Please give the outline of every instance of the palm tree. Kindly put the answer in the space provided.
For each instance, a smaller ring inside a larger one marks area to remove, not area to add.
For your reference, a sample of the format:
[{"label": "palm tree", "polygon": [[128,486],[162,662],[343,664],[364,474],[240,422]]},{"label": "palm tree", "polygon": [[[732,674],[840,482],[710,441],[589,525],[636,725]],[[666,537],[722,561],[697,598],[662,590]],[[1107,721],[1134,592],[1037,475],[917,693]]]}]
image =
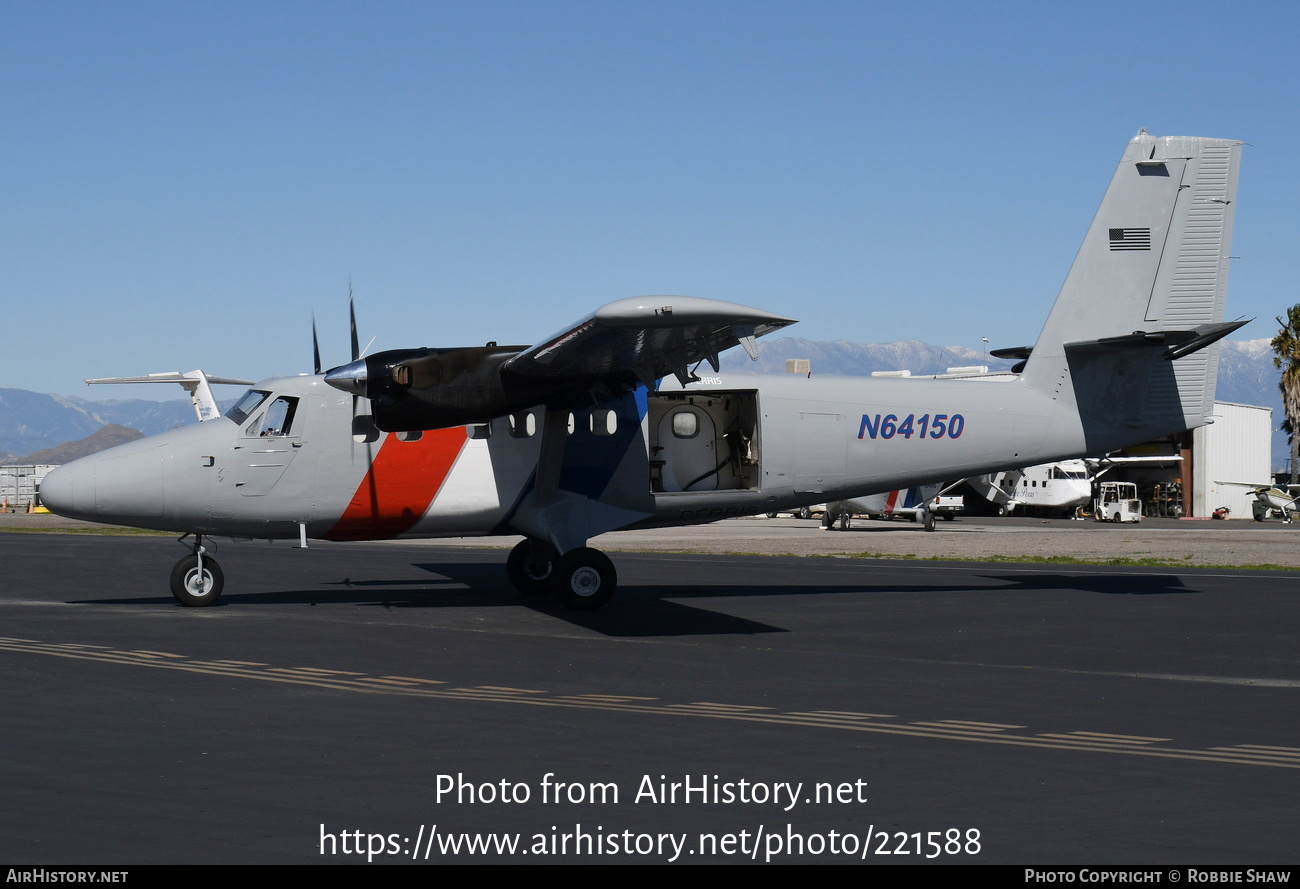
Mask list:
[{"label": "palm tree", "polygon": [[1290,470],[1293,483],[1300,472],[1300,427],[1300,303],[1288,309],[1285,319],[1279,315],[1276,319],[1281,329],[1271,342],[1271,347],[1275,354],[1274,366],[1282,370],[1279,386],[1281,392],[1285,418],[1280,428],[1287,433],[1291,449]]}]

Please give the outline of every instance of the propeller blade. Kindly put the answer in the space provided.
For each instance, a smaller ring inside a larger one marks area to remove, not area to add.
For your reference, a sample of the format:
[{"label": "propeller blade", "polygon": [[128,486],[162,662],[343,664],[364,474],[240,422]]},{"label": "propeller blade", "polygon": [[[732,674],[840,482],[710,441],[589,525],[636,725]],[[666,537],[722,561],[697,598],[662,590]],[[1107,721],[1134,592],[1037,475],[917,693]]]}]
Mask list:
[{"label": "propeller blade", "polygon": [[319,375],[322,373],[322,364],[320,354],[316,324],[313,311],[312,320],[313,356],[314,360],[314,374]]},{"label": "propeller blade", "polygon": [[350,327],[351,337],[351,359],[354,363],[360,356],[354,300],[350,286],[349,293]]}]

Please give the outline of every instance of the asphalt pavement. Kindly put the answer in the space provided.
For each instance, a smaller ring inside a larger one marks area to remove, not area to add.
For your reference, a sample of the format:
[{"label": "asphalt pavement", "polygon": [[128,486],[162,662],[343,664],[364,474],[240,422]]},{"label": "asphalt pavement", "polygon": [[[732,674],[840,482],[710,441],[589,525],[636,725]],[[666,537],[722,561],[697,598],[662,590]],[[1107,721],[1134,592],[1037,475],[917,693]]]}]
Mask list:
[{"label": "asphalt pavement", "polygon": [[[728,554],[614,553],[621,589],[602,612],[570,613],[546,596],[519,596],[504,581],[504,551],[450,546],[219,542],[227,592],[214,608],[184,609],[166,591],[167,571],[183,549],[165,538],[0,532],[0,663],[5,664],[0,858],[21,863],[651,862],[1295,863],[1300,762],[1295,575],[1280,571],[976,563]],[[919,550],[923,541],[959,538],[962,520],[936,532],[862,531]],[[730,522],[753,541],[798,520]],[[1064,540],[1116,539],[1130,528],[1079,529]],[[854,536],[802,525],[791,536],[841,541]],[[1218,532],[1288,541],[1286,527]],[[1027,535],[998,529],[967,536],[1015,538]]]}]

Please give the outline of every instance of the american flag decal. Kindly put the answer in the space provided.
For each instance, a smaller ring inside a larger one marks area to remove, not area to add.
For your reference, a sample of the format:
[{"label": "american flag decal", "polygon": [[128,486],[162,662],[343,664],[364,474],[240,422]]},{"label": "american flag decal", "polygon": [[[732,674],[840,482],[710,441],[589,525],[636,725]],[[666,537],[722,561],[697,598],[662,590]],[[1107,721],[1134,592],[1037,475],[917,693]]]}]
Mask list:
[{"label": "american flag decal", "polygon": [[1109,245],[1111,251],[1118,251],[1151,250],[1151,228],[1110,228],[1109,233]]}]

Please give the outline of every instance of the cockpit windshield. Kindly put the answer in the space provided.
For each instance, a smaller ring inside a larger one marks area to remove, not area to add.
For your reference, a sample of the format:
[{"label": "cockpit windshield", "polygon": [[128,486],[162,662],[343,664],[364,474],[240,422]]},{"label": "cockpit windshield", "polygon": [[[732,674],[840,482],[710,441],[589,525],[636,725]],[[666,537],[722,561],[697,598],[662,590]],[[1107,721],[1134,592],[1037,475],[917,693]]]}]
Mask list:
[{"label": "cockpit windshield", "polygon": [[263,390],[250,389],[223,415],[238,425],[242,424],[263,401],[269,396],[270,392]]}]

